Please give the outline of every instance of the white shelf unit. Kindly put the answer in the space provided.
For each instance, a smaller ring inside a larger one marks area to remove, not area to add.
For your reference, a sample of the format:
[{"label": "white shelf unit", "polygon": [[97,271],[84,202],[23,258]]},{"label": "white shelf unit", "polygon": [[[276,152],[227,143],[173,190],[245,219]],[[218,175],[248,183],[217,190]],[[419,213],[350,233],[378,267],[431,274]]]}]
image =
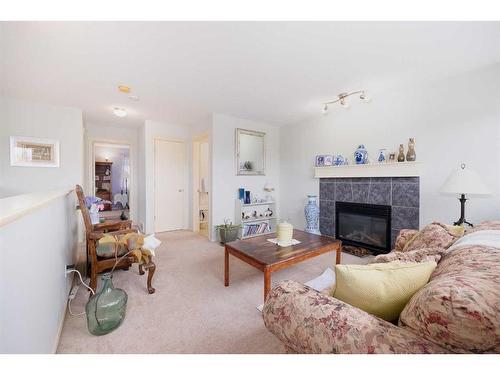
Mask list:
[{"label": "white shelf unit", "polygon": [[[235,224],[240,225],[242,227],[239,232],[239,238],[242,239],[250,238],[277,232],[276,231],[277,218],[276,215],[276,203],[273,201],[245,204],[240,200],[236,200]],[[242,235],[245,233],[248,226],[252,226],[256,227],[264,223],[267,223],[267,229],[261,233],[254,233],[247,235]],[[260,214],[265,212],[268,208],[273,212],[273,216],[261,217]],[[251,218],[247,219],[243,219],[243,213],[250,213]],[[257,212],[257,217],[252,216],[253,212]]]}]

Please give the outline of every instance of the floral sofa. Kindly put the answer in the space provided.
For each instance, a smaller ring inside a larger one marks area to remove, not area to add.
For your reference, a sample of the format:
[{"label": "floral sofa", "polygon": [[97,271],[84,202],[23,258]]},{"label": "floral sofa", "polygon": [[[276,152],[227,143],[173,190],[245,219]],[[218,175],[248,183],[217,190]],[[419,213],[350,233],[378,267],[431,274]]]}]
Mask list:
[{"label": "floral sofa", "polygon": [[[285,281],[274,287],[264,305],[263,316],[266,327],[283,342],[288,352],[305,353],[500,353],[500,222],[485,222],[467,232],[465,236],[450,234],[438,247],[426,248],[424,256],[414,256],[411,252],[418,254],[421,247],[428,245],[425,238],[419,243],[412,243],[413,251],[404,247],[416,232],[405,230],[399,234],[394,251],[380,257],[379,262],[408,257],[407,261],[419,261],[419,258],[435,257],[439,262],[428,284],[413,296],[400,315],[398,322],[387,322],[330,296],[293,281]],[[431,230],[429,235],[439,239]]]}]

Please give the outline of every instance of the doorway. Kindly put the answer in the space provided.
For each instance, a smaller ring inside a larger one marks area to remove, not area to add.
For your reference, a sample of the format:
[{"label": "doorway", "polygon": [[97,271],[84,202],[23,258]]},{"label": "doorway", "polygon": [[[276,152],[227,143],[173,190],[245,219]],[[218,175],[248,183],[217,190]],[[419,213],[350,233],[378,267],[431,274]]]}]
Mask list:
[{"label": "doorway", "polygon": [[98,142],[93,142],[92,152],[93,158],[92,170],[93,194],[96,197],[101,199],[101,209],[99,216],[105,220],[130,219],[130,185],[131,180],[130,165],[130,145],[126,144]]},{"label": "doorway", "polygon": [[208,136],[203,136],[193,142],[193,230],[210,239],[210,234],[209,230],[210,226],[210,158],[209,140]]},{"label": "doorway", "polygon": [[155,139],[155,222],[155,232],[160,232],[185,229],[185,218],[186,196],[185,188],[186,178],[186,166],[185,143],[182,141],[178,141],[159,139]]}]

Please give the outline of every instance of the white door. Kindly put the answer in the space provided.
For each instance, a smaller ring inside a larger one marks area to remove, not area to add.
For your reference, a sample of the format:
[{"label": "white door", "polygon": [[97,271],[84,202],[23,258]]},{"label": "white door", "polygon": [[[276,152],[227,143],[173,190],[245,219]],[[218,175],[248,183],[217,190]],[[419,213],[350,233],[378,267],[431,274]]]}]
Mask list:
[{"label": "white door", "polygon": [[185,152],[185,145],[183,142],[160,140],[155,140],[155,232],[160,232],[173,230],[184,229],[185,201],[185,169],[186,165]]}]

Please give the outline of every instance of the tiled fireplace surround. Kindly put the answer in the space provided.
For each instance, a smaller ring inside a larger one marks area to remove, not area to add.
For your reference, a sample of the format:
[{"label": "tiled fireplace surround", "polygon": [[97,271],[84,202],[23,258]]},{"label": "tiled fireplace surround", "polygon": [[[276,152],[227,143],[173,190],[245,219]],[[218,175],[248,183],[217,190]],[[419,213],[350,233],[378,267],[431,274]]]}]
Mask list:
[{"label": "tiled fireplace surround", "polygon": [[395,239],[400,229],[419,229],[419,177],[362,177],[358,178],[320,178],[320,230],[323,235],[335,236],[335,201],[362,203],[388,205],[392,206],[391,243],[394,247]]}]

